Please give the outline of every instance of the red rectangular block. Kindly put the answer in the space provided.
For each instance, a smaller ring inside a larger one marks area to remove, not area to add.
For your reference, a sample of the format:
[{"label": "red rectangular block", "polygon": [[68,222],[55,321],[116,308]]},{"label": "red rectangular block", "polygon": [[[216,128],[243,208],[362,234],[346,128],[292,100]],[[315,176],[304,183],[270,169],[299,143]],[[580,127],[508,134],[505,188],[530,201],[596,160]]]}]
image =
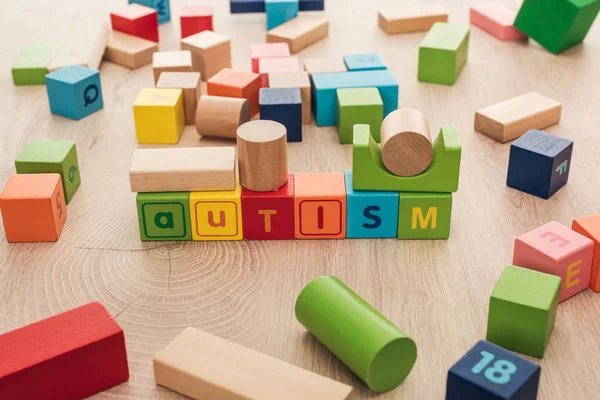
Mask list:
[{"label": "red rectangular block", "polygon": [[158,16],[157,11],[152,8],[133,3],[129,5],[124,9],[119,12],[110,13],[112,29],[118,31],[158,43],[159,41]]},{"label": "red rectangular block", "polygon": [[180,20],[181,24],[181,37],[182,39],[207,30],[213,31],[213,7],[209,5],[205,6],[183,6],[182,8]]},{"label": "red rectangular block", "polygon": [[123,330],[100,303],[94,302],[51,317],[16,330],[0,335],[0,399],[13,400],[73,400],[85,398],[128,380],[129,374]]}]

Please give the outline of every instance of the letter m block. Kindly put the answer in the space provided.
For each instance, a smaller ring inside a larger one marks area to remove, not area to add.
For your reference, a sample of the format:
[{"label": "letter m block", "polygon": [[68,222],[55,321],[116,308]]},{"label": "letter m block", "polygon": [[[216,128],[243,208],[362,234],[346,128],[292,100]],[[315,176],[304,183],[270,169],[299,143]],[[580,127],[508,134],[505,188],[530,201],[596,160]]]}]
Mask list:
[{"label": "letter m block", "polygon": [[450,230],[452,207],[452,195],[449,193],[400,193],[399,215],[398,226],[398,239],[448,239],[450,234]]}]

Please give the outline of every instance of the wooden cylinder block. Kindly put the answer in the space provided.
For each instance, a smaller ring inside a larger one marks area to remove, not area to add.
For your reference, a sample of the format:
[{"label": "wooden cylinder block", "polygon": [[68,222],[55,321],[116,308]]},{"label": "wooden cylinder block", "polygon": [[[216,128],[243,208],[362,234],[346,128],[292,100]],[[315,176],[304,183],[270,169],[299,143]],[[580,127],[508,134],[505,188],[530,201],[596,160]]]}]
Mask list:
[{"label": "wooden cylinder block", "polygon": [[277,122],[268,120],[256,120],[245,123],[237,129],[237,146],[240,182],[242,187],[254,191],[264,192],[279,189],[287,183],[288,175],[287,146],[287,132],[285,126]]},{"label": "wooden cylinder block", "polygon": [[210,96],[201,96],[198,102],[195,122],[198,135],[236,139],[237,128],[250,120],[250,105],[246,99],[215,96]]},{"label": "wooden cylinder block", "polygon": [[381,127],[382,159],[385,166],[392,174],[405,177],[418,175],[427,169],[431,163],[433,158],[433,151],[429,125],[428,121],[420,111],[412,109],[405,108],[399,109],[389,114],[384,120]]}]

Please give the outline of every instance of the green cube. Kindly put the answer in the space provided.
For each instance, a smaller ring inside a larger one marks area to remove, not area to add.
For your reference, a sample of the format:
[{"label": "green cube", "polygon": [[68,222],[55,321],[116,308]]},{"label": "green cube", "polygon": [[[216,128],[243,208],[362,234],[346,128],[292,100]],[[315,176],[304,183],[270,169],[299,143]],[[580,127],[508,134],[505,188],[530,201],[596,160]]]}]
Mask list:
[{"label": "green cube", "polygon": [[80,186],[81,181],[75,142],[71,141],[61,141],[39,140],[28,142],[15,161],[16,173],[21,174],[48,173],[57,173],[61,175],[65,198],[66,203],[69,203]]},{"label": "green cube", "polygon": [[439,22],[434,24],[430,31],[420,45],[419,54],[418,79],[422,82],[438,83],[449,85],[453,85],[456,81],[467,60],[470,31],[469,26]]},{"label": "green cube", "polygon": [[542,358],[554,326],[562,278],[532,270],[509,265],[505,269],[495,287],[490,299],[487,333],[486,340],[510,350],[536,357]]},{"label": "green cube", "polygon": [[346,88],[337,90],[338,128],[340,143],[345,144],[353,144],[353,131],[354,125],[360,124],[369,125],[371,134],[376,142],[380,142],[380,130],[383,119],[383,101],[377,88]]},{"label": "green cube", "polygon": [[451,193],[400,193],[399,210],[398,235],[398,239],[448,239],[450,232],[450,227],[452,207],[452,197]]},{"label": "green cube", "polygon": [[13,81],[15,85],[45,85],[45,76],[49,72],[47,67],[55,47],[53,43],[31,43],[23,47],[15,63],[12,68]]},{"label": "green cube", "polygon": [[600,9],[600,0],[525,0],[522,5],[514,23],[516,27],[548,50],[553,53],[559,53],[583,41],[594,21]]},{"label": "green cube", "polygon": [[161,241],[192,240],[191,227],[191,219],[189,205],[189,192],[165,192],[161,193],[138,193],[136,198],[141,241]]}]

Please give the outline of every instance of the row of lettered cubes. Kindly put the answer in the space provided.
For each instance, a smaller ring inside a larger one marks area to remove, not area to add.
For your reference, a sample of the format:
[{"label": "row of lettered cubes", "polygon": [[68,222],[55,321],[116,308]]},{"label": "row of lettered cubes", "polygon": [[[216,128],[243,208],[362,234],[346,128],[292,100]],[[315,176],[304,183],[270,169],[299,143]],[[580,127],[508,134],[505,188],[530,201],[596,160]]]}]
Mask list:
[{"label": "row of lettered cubes", "polygon": [[137,193],[137,205],[141,239],[146,241],[165,240],[265,240],[367,238],[432,239],[448,239],[450,232],[452,193],[411,193],[356,191],[352,190],[352,172],[321,174],[316,173],[289,174],[287,184],[273,192],[255,192],[242,188],[237,181],[234,191],[192,192]]}]

